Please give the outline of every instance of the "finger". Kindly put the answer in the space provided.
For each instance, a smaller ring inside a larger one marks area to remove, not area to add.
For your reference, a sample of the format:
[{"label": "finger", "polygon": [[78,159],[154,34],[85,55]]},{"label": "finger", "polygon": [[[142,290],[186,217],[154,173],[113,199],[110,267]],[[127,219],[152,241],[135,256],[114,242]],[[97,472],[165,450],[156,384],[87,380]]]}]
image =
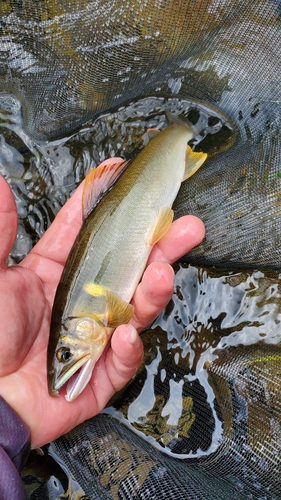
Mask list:
[{"label": "finger", "polygon": [[154,261],[165,261],[170,263],[174,262],[187,253],[194,247],[200,243],[204,237],[205,233],[205,228],[203,222],[198,217],[191,215],[186,215],[174,221],[169,229],[162,239],[155,245],[149,257],[148,264]]},{"label": "finger", "polygon": [[36,254],[41,257],[47,258],[60,264],[64,265],[68,256],[70,250],[82,224],[82,201],[83,182],[76,190],[70,199],[66,203],[59,212],[51,225],[47,230],[43,236],[30,252],[30,255]]},{"label": "finger", "polygon": [[0,279],[1,328],[0,343],[0,376],[16,371],[28,355],[32,356],[32,347],[40,329],[42,324],[43,318],[49,319],[49,310],[46,305],[42,292],[42,283],[34,274],[20,268],[20,266],[14,266],[3,272]]},{"label": "finger", "polygon": [[1,199],[0,208],[0,233],[1,237],[0,244],[0,269],[6,267],[6,260],[12,248],[15,238],[17,230],[17,224],[18,218],[15,200],[9,185],[5,179],[0,175],[0,201]]},{"label": "finger", "polygon": [[132,303],[134,307],[134,315],[132,323],[139,331],[150,325],[169,301],[172,295],[174,287],[174,272],[171,266],[166,263],[156,262],[149,265],[144,274],[141,282],[138,286],[132,300]]},{"label": "finger", "polygon": [[115,331],[111,340],[111,347],[107,352],[105,362],[107,374],[115,391],[120,390],[135,374],[141,363],[143,356],[143,345],[135,328],[131,325],[120,325]]},{"label": "finger", "polygon": [[[71,198],[67,202],[59,212],[54,221],[40,240],[35,246],[31,252],[31,254],[36,253],[42,257],[46,257],[60,264],[64,265],[73,244],[82,224],[82,195],[84,183],[81,183]],[[111,158],[100,165],[114,163],[121,160],[121,158]]]}]

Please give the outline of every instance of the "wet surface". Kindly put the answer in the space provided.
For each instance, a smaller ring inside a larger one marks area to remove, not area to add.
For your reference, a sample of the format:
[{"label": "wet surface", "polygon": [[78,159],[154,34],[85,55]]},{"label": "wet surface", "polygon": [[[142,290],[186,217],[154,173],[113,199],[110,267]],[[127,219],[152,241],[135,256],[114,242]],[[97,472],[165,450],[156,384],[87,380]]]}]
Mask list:
[{"label": "wet surface", "polygon": [[[281,358],[280,342],[281,338],[281,289],[278,273],[265,273],[258,271],[242,271],[236,272],[212,268],[178,265],[176,269],[175,291],[171,301],[149,331],[143,334],[145,349],[145,363],[134,380],[111,409],[105,410],[139,433],[153,445],[171,455],[180,458],[191,458],[207,456],[217,451],[227,439],[234,439],[234,435],[243,420],[247,428],[248,422],[252,404],[252,391],[267,391],[268,397],[260,400],[260,411],[269,417],[272,411],[267,405],[274,396],[274,407],[279,408],[281,403],[278,387],[280,376],[279,369]],[[276,421],[273,432],[268,430],[266,441],[281,437],[279,413],[274,411]],[[251,419],[252,442],[258,439],[260,425],[256,417]],[[254,376],[255,384],[251,386],[250,379]]]},{"label": "wet surface", "polygon": [[[7,94],[0,95],[0,172],[10,181],[19,210],[19,229],[10,262],[19,262],[41,236],[88,170],[110,155],[133,156],[144,143],[143,133],[147,127],[164,125],[163,103],[178,113],[190,111],[190,119],[197,116],[196,102],[224,110],[210,113],[208,125],[214,131],[196,146],[210,153],[207,162],[182,190],[177,200],[176,214],[193,213],[202,218],[206,226],[206,239],[188,258],[198,263],[260,266],[280,269],[281,185],[280,160],[280,2],[271,0],[190,2],[130,2],[114,0],[103,9],[104,2],[12,2],[7,0],[1,3],[1,89],[22,97],[25,128],[22,121],[22,109],[17,99]],[[151,498],[157,485],[173,499],[181,489],[173,486],[181,477],[183,496],[189,491],[191,498],[236,498],[280,499],[280,422],[279,275],[269,276],[256,271],[238,275],[222,271],[215,276],[211,270],[191,268],[178,271],[176,292],[169,306],[144,339],[147,352],[145,366],[118,407],[138,432],[151,436],[151,442],[168,453],[210,458],[210,476],[205,469],[188,477],[192,467],[177,459],[175,469],[171,468],[172,458],[158,460],[157,479],[144,484],[142,498]],[[129,435],[118,446],[122,463],[116,462],[118,424],[112,434],[112,422],[102,436],[96,459],[105,463],[101,483],[119,494],[119,482],[125,499],[129,486],[155,472],[154,462],[141,454],[138,467],[129,460],[137,455],[128,448],[126,458],[122,457]],[[78,126],[82,128],[72,137],[54,142],[37,142],[26,133],[27,128],[36,137],[61,137]],[[103,109],[111,109],[121,103],[125,107],[92,123],[80,126]],[[128,101],[143,93],[155,96],[128,105]],[[112,463],[119,465],[114,472],[119,481],[111,481]],[[55,495],[62,492],[59,481],[53,481]],[[83,430],[75,439],[75,450],[80,437],[85,450]],[[107,462],[109,441],[113,449],[113,458]],[[180,99],[192,96],[193,105]],[[122,469],[123,463],[129,463],[129,469]],[[122,21],[122,32],[115,31]],[[230,496],[224,482],[227,477]],[[222,478],[220,494],[216,490]],[[97,3],[101,10],[96,17]]]},{"label": "wet surface", "polygon": [[231,498],[276,500],[280,498],[281,396],[280,344],[281,298],[280,276],[278,272],[265,272],[249,270],[232,271],[209,267],[176,264],[175,293],[166,308],[149,330],[142,334],[145,350],[144,364],[126,388],[115,396],[103,412],[54,442],[51,447],[74,474],[77,480],[95,499],[101,497],[105,487],[113,498],[122,498],[123,491],[138,492],[148,490],[153,499],[163,498],[162,491],[167,491],[167,498],[185,498],[187,487],[191,498],[221,499]]},{"label": "wet surface", "polygon": [[[144,146],[148,139],[145,133],[148,128],[164,129],[168,123],[165,113],[166,109],[183,117],[188,117],[193,124],[200,124],[201,132],[193,143],[194,149],[216,155],[221,145],[224,150],[232,145],[237,133],[236,129],[227,117],[212,108],[208,109],[201,104],[177,99],[146,98],[120,108],[114,113],[106,114],[81,128],[76,135],[53,142],[38,142],[28,136],[24,130],[20,103],[14,96],[0,93],[0,172],[10,183],[16,200],[19,217],[19,226],[16,240],[11,256],[15,262],[20,261],[30,250],[47,229],[57,213],[71,195],[90,169],[94,168],[107,158],[117,156],[129,159],[135,156]],[[215,150],[211,139],[216,136]]]}]

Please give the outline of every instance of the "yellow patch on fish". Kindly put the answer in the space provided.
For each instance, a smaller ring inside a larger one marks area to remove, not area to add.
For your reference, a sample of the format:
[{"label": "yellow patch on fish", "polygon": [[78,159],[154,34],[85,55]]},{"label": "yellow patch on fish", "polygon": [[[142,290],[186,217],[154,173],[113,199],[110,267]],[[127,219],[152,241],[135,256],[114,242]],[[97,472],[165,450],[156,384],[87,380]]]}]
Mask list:
[{"label": "yellow patch on fish", "polygon": [[101,285],[94,283],[85,283],[83,286],[83,290],[87,293],[94,296],[106,296],[108,292],[108,289],[105,287]]},{"label": "yellow patch on fish", "polygon": [[107,310],[104,315],[92,315],[97,319],[98,319],[106,326],[111,328],[115,328],[122,324],[127,324],[131,319],[134,313],[134,309],[132,305],[122,299],[119,295],[105,287],[101,285],[94,283],[85,283],[83,286],[83,290],[87,293],[95,297],[105,296],[108,304]]}]

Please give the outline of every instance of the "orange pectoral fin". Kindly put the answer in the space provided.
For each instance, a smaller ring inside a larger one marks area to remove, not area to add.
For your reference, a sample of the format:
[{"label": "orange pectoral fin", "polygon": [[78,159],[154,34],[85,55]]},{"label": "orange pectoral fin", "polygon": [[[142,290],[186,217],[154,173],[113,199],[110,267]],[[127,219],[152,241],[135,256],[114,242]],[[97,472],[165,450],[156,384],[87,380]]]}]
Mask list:
[{"label": "orange pectoral fin", "polygon": [[83,193],[82,206],[83,220],[85,220],[90,213],[103,197],[113,186],[118,179],[127,168],[131,161],[121,161],[113,164],[109,163],[91,170],[86,176]]},{"label": "orange pectoral fin", "polygon": [[117,294],[113,292],[109,292],[107,296],[108,300],[107,326],[111,328],[115,328],[122,324],[127,324],[131,319],[134,313],[134,307],[129,303],[125,301]]},{"label": "orange pectoral fin", "polygon": [[128,323],[132,317],[134,313],[134,307],[130,304],[122,299],[118,294],[103,286],[98,284],[92,283],[85,283],[83,287],[84,291],[89,294],[96,297],[103,296],[106,298],[107,304],[106,311],[102,314],[97,315],[91,314],[106,326],[110,328],[115,328],[120,325]]}]

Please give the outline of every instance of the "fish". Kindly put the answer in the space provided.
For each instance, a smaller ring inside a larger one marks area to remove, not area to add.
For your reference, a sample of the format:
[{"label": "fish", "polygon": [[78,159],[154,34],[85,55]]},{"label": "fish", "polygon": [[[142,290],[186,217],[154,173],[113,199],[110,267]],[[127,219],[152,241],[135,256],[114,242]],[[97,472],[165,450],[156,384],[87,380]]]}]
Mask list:
[{"label": "fish", "polygon": [[198,133],[194,126],[169,115],[171,122],[163,131],[150,131],[151,140],[133,160],[108,163],[91,170],[85,179],[82,203],[83,224],[69,255],[60,281],[56,293],[52,312],[47,364],[49,395],[57,396],[61,388],[66,385],[65,399],[70,402],[77,398],[88,384],[95,365],[102,354],[115,328],[130,321],[135,311],[130,301],[143,273],[152,248],[168,230],[173,219],[172,205],[182,181],[194,174],[206,159],[207,154],[194,152],[187,143]]}]

